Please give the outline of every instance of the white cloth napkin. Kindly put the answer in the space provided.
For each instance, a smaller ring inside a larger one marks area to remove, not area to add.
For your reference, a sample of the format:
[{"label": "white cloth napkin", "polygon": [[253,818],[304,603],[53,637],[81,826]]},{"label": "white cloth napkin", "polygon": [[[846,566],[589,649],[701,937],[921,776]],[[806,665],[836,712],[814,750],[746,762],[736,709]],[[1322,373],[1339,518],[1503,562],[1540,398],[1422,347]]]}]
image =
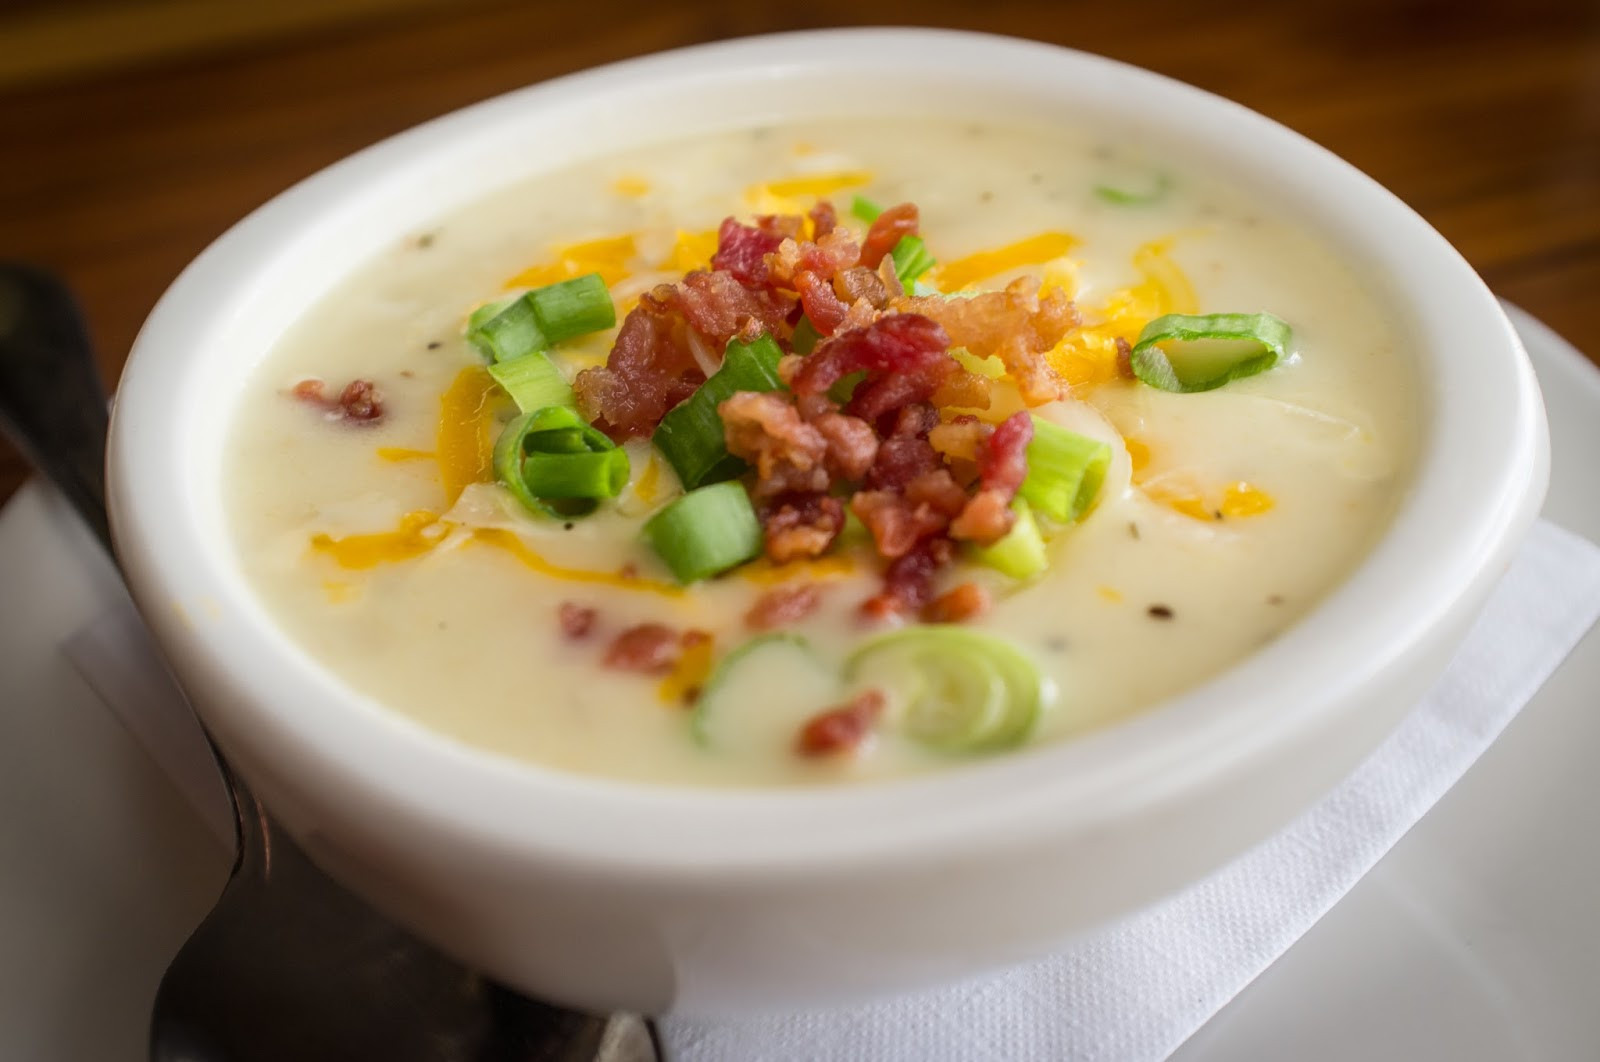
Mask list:
[{"label": "white cloth napkin", "polygon": [[[1537,524],[1444,676],[1400,728],[1337,789],[1276,836],[1182,893],[1081,940],[1057,957],[946,988],[853,1008],[733,1021],[666,1020],[663,1029],[674,1062],[944,1062],[1157,1062],[1166,1057],[1289,947],[1359,880],[1478,758],[1600,616],[1600,547],[1542,521]],[[208,755],[179,695],[169,682],[136,615],[125,601],[74,635],[65,648],[78,669],[225,841],[232,841],[230,819]]]}]

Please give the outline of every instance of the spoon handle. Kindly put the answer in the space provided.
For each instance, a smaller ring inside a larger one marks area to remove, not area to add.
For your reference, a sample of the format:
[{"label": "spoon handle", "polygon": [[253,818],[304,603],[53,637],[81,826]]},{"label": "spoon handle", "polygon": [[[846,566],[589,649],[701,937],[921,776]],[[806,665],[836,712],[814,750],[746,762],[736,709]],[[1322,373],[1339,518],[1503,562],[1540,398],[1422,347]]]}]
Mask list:
[{"label": "spoon handle", "polygon": [[111,543],[105,498],[104,458],[108,426],[107,397],[91,356],[77,357],[73,352],[92,350],[83,322],[71,301],[60,296],[60,281],[33,266],[0,262],[0,431],[14,441],[29,462],[53,482],[109,551]]}]

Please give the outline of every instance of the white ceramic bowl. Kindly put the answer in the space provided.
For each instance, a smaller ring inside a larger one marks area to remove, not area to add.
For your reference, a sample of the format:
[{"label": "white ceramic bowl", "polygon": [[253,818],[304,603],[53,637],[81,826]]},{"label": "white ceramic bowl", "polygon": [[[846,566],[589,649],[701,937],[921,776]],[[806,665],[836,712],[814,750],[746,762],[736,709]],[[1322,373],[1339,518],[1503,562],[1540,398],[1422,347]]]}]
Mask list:
[{"label": "white ceramic bowl", "polygon": [[[118,549],[140,606],[218,743],[260,796],[329,870],[428,938],[512,984],[556,1000],[602,1008],[714,1013],[835,1001],[947,979],[1029,956],[1191,882],[1279,827],[1356,765],[1436,677],[1535,514],[1546,484],[1547,444],[1540,396],[1516,336],[1482,282],[1444,240],[1397,199],[1330,153],[1252,112],[1184,85],[1104,59],[1017,40],[923,30],[868,30],[755,38],[645,58],[530,87],[427,124],[338,163],[262,207],[202,253],[163,297],[138,339],[117,397],[110,454],[111,507]],[[1165,140],[1174,156],[1229,175],[1295,212],[1388,292],[1424,374],[1420,472],[1391,530],[1350,579],[1275,643],[1203,686],[1126,723],[1083,738],[928,777],[836,789],[734,792],[655,788],[562,773],[497,758],[444,740],[346,688],[277,629],[235,564],[219,494],[219,445],[244,382],[288,326],[331,286],[394,240],[507,182],[618,148],[716,128],[857,113],[863,104],[915,113],[996,114],[1110,125]]]}]

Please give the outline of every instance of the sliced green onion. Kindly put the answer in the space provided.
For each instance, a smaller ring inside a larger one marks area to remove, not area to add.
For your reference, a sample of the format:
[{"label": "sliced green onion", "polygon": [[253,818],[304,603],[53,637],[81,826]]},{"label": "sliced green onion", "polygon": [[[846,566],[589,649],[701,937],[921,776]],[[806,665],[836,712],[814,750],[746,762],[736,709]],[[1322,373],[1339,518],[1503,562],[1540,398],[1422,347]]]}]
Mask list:
[{"label": "sliced green onion", "polygon": [[1132,350],[1131,361],[1134,372],[1145,384],[1167,391],[1189,393],[1209,390],[1273,367],[1284,356],[1293,332],[1288,324],[1270,313],[1193,315],[1171,314],[1156,318],[1143,328]]},{"label": "sliced green onion", "polygon": [[854,682],[868,676],[900,694],[905,707],[901,725],[912,739],[948,752],[976,752],[1013,747],[1025,741],[1035,725],[1051,690],[1036,664],[1009,641],[956,625],[924,625],[905,628],[870,640],[845,661],[844,679]]},{"label": "sliced green onion", "polygon": [[904,236],[896,244],[890,253],[895,265],[896,275],[902,282],[907,294],[912,294],[916,280],[936,264],[936,259],[927,249],[923,240],[917,236]]},{"label": "sliced green onion", "polygon": [[732,478],[743,472],[748,465],[727,452],[724,429],[716,408],[737,391],[775,391],[783,386],[776,369],[783,352],[769,335],[764,335],[748,343],[733,341],[727,345],[722,366],[698,389],[663,418],[651,439],[675,471],[686,490]]},{"label": "sliced green onion", "polygon": [[672,502],[652,517],[643,527],[643,534],[680,583],[688,584],[732,568],[760,554],[763,542],[762,529],[744,487],[736,481],[725,481],[693,490]]},{"label": "sliced green onion", "polygon": [[551,344],[612,327],[616,322],[615,307],[603,278],[597,273],[591,273],[529,291],[540,326]]},{"label": "sliced green onion", "polygon": [[794,330],[791,340],[791,348],[795,353],[803,355],[810,354],[822,337],[808,317],[802,315]]},{"label": "sliced green onion", "polygon": [[745,666],[755,667],[763,663],[751,657],[763,657],[775,650],[801,653],[810,658],[811,650],[809,642],[799,635],[780,631],[756,636],[738,646],[725,655],[707,678],[694,705],[690,720],[691,733],[698,744],[709,747],[713,742],[709,724],[721,714],[719,702],[732,675]]},{"label": "sliced green onion", "polygon": [[529,511],[563,517],[587,514],[597,508],[597,499],[616,496],[629,479],[629,465],[626,453],[569,407],[553,406],[522,413],[505,426],[495,444],[493,464],[496,477]]},{"label": "sliced green onion", "polygon": [[523,413],[551,406],[575,406],[575,396],[570,383],[545,353],[536,352],[524,356],[492,364],[488,371],[498,384],[505,390]]},{"label": "sliced green onion", "polygon": [[[550,342],[539,324],[530,298],[531,292],[508,302],[494,304],[481,308],[469,320],[467,338],[484,356],[497,363],[548,349]],[[494,313],[484,313],[492,307],[496,308]]]},{"label": "sliced green onion", "polygon": [[882,214],[883,208],[871,200],[860,195],[854,195],[851,207],[851,213],[861,220],[870,224]]},{"label": "sliced green onion", "polygon": [[559,342],[613,326],[615,322],[615,308],[605,284],[598,272],[531,290],[508,302],[492,303],[475,311],[468,321],[467,337],[486,357],[495,362],[503,362],[546,350]]},{"label": "sliced green onion", "polygon": [[867,373],[862,370],[846,374],[838,379],[829,389],[827,393],[829,398],[838,405],[847,404],[851,399],[856,388],[865,380]]},{"label": "sliced green onion", "polygon": [[1118,206],[1139,206],[1152,204],[1164,198],[1171,185],[1171,178],[1165,172],[1157,175],[1153,185],[1142,189],[1121,185],[1099,184],[1094,187],[1094,194],[1103,201]]},{"label": "sliced green onion", "polygon": [[998,541],[986,547],[975,547],[971,553],[975,560],[1016,579],[1028,579],[1043,572],[1048,565],[1047,548],[1031,509],[1025,500],[1018,498],[1011,505],[1016,518],[1010,531]]},{"label": "sliced green onion", "polygon": [[1058,523],[1072,523],[1089,508],[1099,491],[1111,459],[1111,448],[1106,442],[1076,433],[1038,416],[1032,416],[1034,432],[1026,451],[1028,472],[1018,492],[1034,509]]},{"label": "sliced green onion", "polygon": [[615,497],[629,479],[629,465],[626,454],[618,447],[607,451],[582,453],[530,454],[523,460],[522,473],[531,493],[543,499],[593,499]]}]

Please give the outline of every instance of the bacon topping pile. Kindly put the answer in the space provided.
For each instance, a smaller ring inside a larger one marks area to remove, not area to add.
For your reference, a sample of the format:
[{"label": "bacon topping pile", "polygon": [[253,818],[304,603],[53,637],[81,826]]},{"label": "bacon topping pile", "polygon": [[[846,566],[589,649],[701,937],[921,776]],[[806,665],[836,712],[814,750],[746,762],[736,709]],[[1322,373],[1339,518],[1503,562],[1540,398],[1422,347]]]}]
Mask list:
[{"label": "bacon topping pile", "polygon": [[[786,353],[778,370],[788,390],[736,393],[719,405],[728,451],[754,466],[749,488],[763,526],[765,555],[775,563],[818,557],[834,544],[850,512],[864,525],[885,565],[884,586],[864,607],[868,615],[921,614],[955,620],[981,613],[989,602],[972,583],[937,598],[936,582],[961,540],[988,546],[1004,536],[1015,522],[1011,504],[1024,477],[1032,423],[1025,411],[992,425],[972,415],[990,407],[993,383],[950,356],[953,348],[1000,360],[1027,405],[1058,399],[1066,390],[1045,357],[1080,320],[1064,292],[1022,277],[1001,290],[966,297],[906,296],[890,253],[901,239],[919,234],[919,210],[908,202],[882,211],[859,241],[825,200],[805,215],[763,216],[746,225],[730,217],[721,224],[711,267],[646,292],[624,322],[606,366],[581,372],[574,385],[582,411],[613,437],[648,434],[717,367],[726,342],[770,333],[786,351],[802,314],[820,338],[809,354]],[[748,621],[758,629],[787,622],[789,611],[816,605],[800,596],[760,602]]]}]

